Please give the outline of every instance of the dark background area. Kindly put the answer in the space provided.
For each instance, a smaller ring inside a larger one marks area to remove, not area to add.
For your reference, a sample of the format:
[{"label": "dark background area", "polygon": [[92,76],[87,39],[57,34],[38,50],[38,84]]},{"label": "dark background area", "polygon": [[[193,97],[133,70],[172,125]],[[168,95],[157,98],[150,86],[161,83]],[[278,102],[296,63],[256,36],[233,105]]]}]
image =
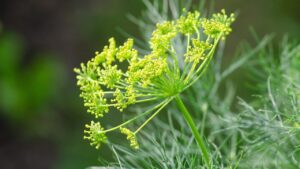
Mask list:
[{"label": "dark background area", "polygon": [[[138,28],[126,18],[126,14],[132,14],[138,17],[145,8],[141,0],[88,0],[84,1],[74,0],[65,1],[51,0],[29,0],[25,1],[11,0],[0,0],[0,116],[0,168],[9,169],[45,169],[49,168],[62,169],[77,169],[100,165],[100,159],[111,160],[111,152],[104,147],[100,150],[96,150],[82,139],[83,126],[92,118],[86,112],[79,97],[79,91],[76,87],[76,82],[73,68],[78,66],[80,62],[84,62],[91,58],[95,50],[101,50],[106,43],[108,38],[113,36],[121,43],[125,38],[116,28],[120,27],[124,30],[139,37]],[[228,39],[225,57],[230,60],[240,41],[253,39],[248,28],[253,27],[260,36],[274,32],[279,37],[287,33],[294,39],[300,39],[300,0],[251,0],[246,1],[236,0],[216,0],[216,10],[224,8],[228,11],[238,12],[238,17],[234,27],[234,31]],[[242,95],[243,91],[238,94]]]}]

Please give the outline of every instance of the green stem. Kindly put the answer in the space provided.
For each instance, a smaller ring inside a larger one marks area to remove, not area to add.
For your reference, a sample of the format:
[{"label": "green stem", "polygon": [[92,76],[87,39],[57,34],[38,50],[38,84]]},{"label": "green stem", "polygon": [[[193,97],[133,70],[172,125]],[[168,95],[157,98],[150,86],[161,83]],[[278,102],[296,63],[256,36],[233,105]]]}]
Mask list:
[{"label": "green stem", "polygon": [[121,127],[122,127],[134,121],[139,118],[144,116],[150,113],[154,110],[165,104],[168,100],[164,100],[166,101],[163,101],[155,106],[151,108],[145,112],[136,116],[131,119],[130,119],[125,122],[121,124],[106,130],[102,131],[104,133],[110,132],[118,129]]},{"label": "green stem", "polygon": [[207,168],[211,168],[210,161],[210,156],[208,150],[205,145],[203,140],[199,133],[197,128],[191,116],[181,99],[180,96],[177,95],[175,98],[177,105],[179,108],[184,117],[190,128],[191,129],[194,136],[196,140],[198,145],[200,148],[201,149],[205,164]]},{"label": "green stem", "polygon": [[216,48],[219,41],[221,37],[221,35],[219,35],[219,36],[215,42],[214,41],[214,45],[211,50],[208,54],[207,58],[205,60],[199,67],[193,75],[191,79],[193,79],[195,76],[195,79],[189,82],[187,86],[183,89],[183,91],[190,87],[192,85],[205,73],[209,66],[209,62],[210,63],[212,59]]},{"label": "green stem", "polygon": [[162,110],[172,99],[173,98],[169,99],[162,105],[161,106],[155,113],[153,113],[140,127],[133,133],[136,134],[147,124]]},{"label": "green stem", "polygon": [[184,81],[184,83],[186,83],[191,79],[189,79],[192,74],[193,74],[195,69],[197,65],[195,62],[194,62],[191,69],[190,70]]}]

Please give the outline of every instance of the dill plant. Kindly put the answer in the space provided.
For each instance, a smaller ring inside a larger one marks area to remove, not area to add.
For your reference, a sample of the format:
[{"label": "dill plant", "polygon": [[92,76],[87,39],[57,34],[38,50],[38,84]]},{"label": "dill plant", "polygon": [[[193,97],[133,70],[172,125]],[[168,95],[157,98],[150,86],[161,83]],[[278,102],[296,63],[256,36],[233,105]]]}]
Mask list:
[{"label": "dill plant", "polygon": [[[233,62],[227,67],[222,67],[222,61],[226,41],[221,41],[215,53],[215,58],[206,72],[199,80],[181,95],[181,97],[191,111],[200,133],[206,137],[210,150],[211,158],[213,162],[212,168],[221,169],[238,168],[242,153],[239,150],[236,130],[220,132],[230,124],[222,119],[235,114],[230,108],[234,106],[236,93],[234,84],[230,81],[229,76],[247,63],[257,55],[271,40],[273,36],[265,36],[256,47],[252,47],[249,51],[242,53],[237,53]],[[155,169],[160,168],[164,169],[175,168],[179,169],[204,168],[203,163],[199,157],[201,156],[197,150],[197,144],[193,142],[193,137],[190,136],[190,132],[186,127],[186,122],[182,118],[180,113],[174,104],[167,108],[167,120],[162,117],[153,120],[152,125],[147,125],[145,129],[140,133],[144,139],[139,140],[143,146],[143,150],[135,151],[125,146],[111,146],[116,158],[116,163],[111,162],[106,165],[116,168],[144,168]],[[139,26],[146,40],[149,34],[146,28],[152,27],[155,22],[152,18],[175,18],[180,11],[180,4],[175,3],[179,1],[166,1],[170,3],[163,3],[162,6],[146,3],[147,9],[142,19],[130,17],[131,20]],[[184,40],[179,39],[175,39],[175,44],[178,51],[185,51]],[[226,91],[221,97],[219,90],[223,83],[226,83]],[[202,4],[196,7],[201,11],[205,11]],[[187,0],[186,7],[188,8],[189,4]],[[170,11],[171,15],[165,15]],[[145,46],[143,43],[139,46]]]},{"label": "dill plant", "polygon": [[[129,39],[122,45],[118,47],[113,37],[109,39],[109,45],[105,46],[102,52],[95,52],[95,57],[90,60],[86,64],[82,63],[80,68],[74,69],[77,74],[77,82],[82,92],[80,95],[83,99],[89,113],[93,115],[97,118],[103,117],[113,107],[123,112],[128,106],[146,102],[151,102],[155,104],[153,107],[114,127],[108,129],[104,129],[99,122],[92,121],[86,127],[84,138],[90,140],[90,144],[98,148],[107,141],[106,133],[117,130],[126,135],[132,148],[138,149],[139,145],[135,135],[172,101],[174,100],[181,113],[188,124],[201,151],[206,168],[211,168],[212,162],[210,153],[191,116],[180,96],[181,93],[193,85],[206,72],[220,41],[225,39],[226,36],[232,31],[230,26],[234,19],[234,14],[227,16],[224,9],[219,13],[215,14],[209,19],[200,17],[199,11],[191,12],[186,12],[176,20],[168,21],[157,23],[156,28],[152,33],[149,43],[151,51],[142,57],[134,47],[133,39]],[[180,54],[173,44],[174,39],[180,37],[186,37],[186,41],[184,54]],[[131,130],[126,127],[137,119],[148,116],[146,120],[135,130]],[[123,70],[118,67],[118,63],[127,62],[127,70]]]},{"label": "dill plant", "polygon": [[[203,77],[187,90],[181,96],[193,114],[194,119],[202,135],[205,135],[210,146],[210,151],[213,164],[212,168],[221,169],[227,169],[240,168],[239,164],[243,156],[243,152],[239,147],[238,130],[229,130],[223,131],[233,125],[233,121],[227,121],[222,119],[229,117],[236,116],[236,112],[231,109],[235,104],[235,100],[236,92],[234,84],[230,82],[230,75],[243,67],[256,57],[257,54],[269,43],[272,38],[271,36],[265,36],[256,47],[251,48],[251,50],[243,53],[238,53],[235,60],[227,67],[221,69],[223,52],[225,43],[221,43],[216,53],[217,60],[214,61]],[[117,163],[108,163],[108,165],[117,168],[148,168],[153,169],[158,168],[167,169],[172,168],[176,169],[205,168],[197,150],[197,145],[190,136],[190,131],[186,128],[186,124],[180,115],[181,113],[177,110],[175,105],[167,107],[167,116],[165,120],[163,117],[154,119],[152,125],[149,125],[140,133],[144,139],[140,139],[140,144],[144,145],[142,150],[136,151],[130,149],[125,146],[112,146],[117,160]],[[227,83],[225,93],[220,96],[220,87],[223,82]]]},{"label": "dill plant", "polygon": [[[262,39],[257,39],[258,44],[255,48],[248,44],[243,44],[242,49],[237,52],[237,59],[227,67],[222,68],[222,56],[225,43],[221,42],[216,50],[217,59],[199,80],[181,95],[182,99],[193,113],[195,121],[202,135],[206,136],[210,146],[210,153],[213,163],[212,168],[220,169],[235,168],[285,168],[290,169],[299,168],[299,99],[300,55],[299,43],[284,38],[280,46],[273,47],[272,36],[266,36]],[[186,125],[174,104],[168,107],[168,122],[157,118],[153,120],[153,125],[149,125],[140,133],[145,139],[139,140],[143,147],[140,151],[135,151],[123,146],[111,146],[117,158],[117,163],[108,163],[115,168],[179,168],[204,168],[196,150],[197,146],[186,129]],[[242,85],[231,82],[228,76],[240,68],[243,68],[245,73],[252,78],[250,91],[257,95],[249,101],[240,100],[238,105],[236,102],[236,85]],[[164,3],[162,8],[158,5],[147,3],[148,10],[146,13],[150,22],[130,17],[133,21],[139,25],[143,31],[152,26],[154,22],[152,18],[167,18],[165,10],[160,9],[168,9]],[[185,47],[180,39],[174,39],[177,51],[185,51]],[[225,93],[220,94],[219,89],[225,83]],[[172,17],[176,17],[179,12],[172,8]],[[170,6],[179,6],[170,0]],[[146,38],[149,33],[145,33]]]}]

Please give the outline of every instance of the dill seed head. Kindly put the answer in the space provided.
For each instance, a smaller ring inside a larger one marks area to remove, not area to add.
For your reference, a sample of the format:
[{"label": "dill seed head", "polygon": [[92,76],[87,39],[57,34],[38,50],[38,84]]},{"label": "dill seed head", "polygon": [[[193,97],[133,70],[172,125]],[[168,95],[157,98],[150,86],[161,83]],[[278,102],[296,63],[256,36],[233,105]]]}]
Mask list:
[{"label": "dill seed head", "polygon": [[[200,18],[200,14],[198,11],[192,12],[186,12],[178,20],[166,21],[157,24],[156,28],[153,32],[149,42],[151,50],[147,55],[141,56],[134,47],[134,39],[129,39],[122,45],[118,47],[113,37],[108,40],[108,45],[104,46],[102,52],[97,51],[92,59],[85,64],[82,63],[80,68],[73,69],[77,74],[77,83],[81,91],[80,97],[82,97],[88,112],[97,118],[102,117],[113,107],[121,111],[125,109],[130,105],[143,102],[155,101],[159,103],[148,112],[156,111],[155,115],[177,95],[197,81],[206,70],[213,56],[217,45],[220,40],[225,38],[231,31],[230,25],[234,20],[234,15],[227,16],[223,9],[220,13],[214,14],[211,19]],[[99,123],[92,122],[89,126],[88,124],[85,138],[90,140],[92,144],[99,148],[101,144],[105,142],[106,138],[105,133],[119,129],[122,133],[127,135],[127,139],[131,142],[131,146],[135,148],[139,147],[137,143],[135,134],[154,117],[149,118],[138,130],[134,132],[122,127],[142,116],[138,115],[137,116],[123,123],[116,127],[106,130],[101,127]],[[187,40],[186,50],[183,56],[179,55],[173,45],[175,37],[184,36]],[[128,65],[127,70],[120,70],[116,64],[127,61]],[[184,57],[184,67],[179,67],[180,57]]]}]

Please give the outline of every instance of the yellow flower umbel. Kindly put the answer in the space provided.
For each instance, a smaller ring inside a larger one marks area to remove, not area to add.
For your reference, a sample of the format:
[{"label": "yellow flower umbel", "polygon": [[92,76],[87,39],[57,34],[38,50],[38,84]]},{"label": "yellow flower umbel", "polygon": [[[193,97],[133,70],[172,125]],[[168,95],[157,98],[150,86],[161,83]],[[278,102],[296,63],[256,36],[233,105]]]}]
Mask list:
[{"label": "yellow flower umbel", "polygon": [[103,133],[104,128],[102,128],[99,122],[96,123],[93,121],[92,120],[90,125],[86,124],[86,128],[90,129],[83,132],[87,135],[84,136],[84,140],[85,139],[91,140],[90,141],[91,146],[95,146],[97,150],[100,147],[102,143],[106,143],[107,137],[106,138],[104,131]]},{"label": "yellow flower umbel", "polygon": [[138,149],[139,147],[138,142],[137,142],[135,133],[126,128],[120,127],[120,129],[121,133],[126,135],[127,137],[126,136],[127,140],[131,141],[130,142],[130,146],[134,148],[134,149]]},{"label": "yellow flower umbel", "polygon": [[[132,147],[136,149],[140,147],[136,139],[136,134],[153,118],[170,102],[175,99],[182,110],[183,105],[179,99],[179,94],[193,84],[203,75],[212,59],[217,46],[220,40],[225,38],[231,31],[230,25],[234,20],[233,13],[228,17],[223,9],[222,12],[213,15],[212,19],[200,18],[200,12],[187,12],[177,20],[158,23],[152,34],[150,41],[151,52],[144,56],[139,55],[138,51],[132,47],[135,45],[133,39],[129,39],[122,45],[118,47],[114,39],[109,39],[109,44],[105,46],[102,52],[96,52],[94,57],[85,64],[81,64],[81,68],[76,68],[77,78],[84,104],[87,108],[89,113],[93,114],[97,118],[101,117],[113,107],[121,111],[131,105],[143,102],[152,102],[156,104],[150,109],[115,127],[108,129],[103,129],[99,123],[92,122],[87,128],[85,138],[90,140],[92,145],[99,149],[100,144],[107,142],[105,133],[117,130],[126,135]],[[186,41],[186,50],[183,56],[179,55],[173,45],[173,39],[178,38],[185,37]],[[134,131],[132,131],[124,127],[139,118],[147,116],[152,113],[144,123]],[[116,64],[127,61],[128,69],[120,69]],[[205,156],[204,147],[196,136],[196,138]],[[189,119],[190,128],[193,128],[191,120]],[[185,63],[179,63],[182,59]],[[185,113],[184,117],[188,118]]]}]

